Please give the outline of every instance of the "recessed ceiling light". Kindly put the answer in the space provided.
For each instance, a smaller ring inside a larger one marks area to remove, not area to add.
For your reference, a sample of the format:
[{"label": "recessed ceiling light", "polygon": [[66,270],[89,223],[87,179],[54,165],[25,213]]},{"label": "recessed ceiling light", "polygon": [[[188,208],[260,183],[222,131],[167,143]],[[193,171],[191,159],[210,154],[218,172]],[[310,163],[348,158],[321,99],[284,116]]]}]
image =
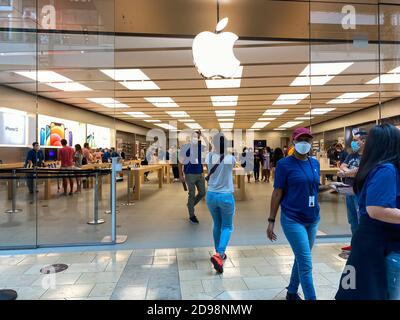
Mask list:
[{"label": "recessed ceiling light", "polygon": [[135,118],[150,118],[150,116],[142,112],[138,111],[134,112],[122,112],[125,114]]},{"label": "recessed ceiling light", "polygon": [[186,126],[192,129],[202,129],[202,127],[197,123],[185,123]]},{"label": "recessed ceiling light", "polygon": [[259,129],[263,128],[269,124],[271,122],[255,122],[251,128],[254,129]]},{"label": "recessed ceiling light", "polygon": [[290,121],[288,122],[287,122],[284,124],[279,127],[281,128],[289,128],[293,127],[302,123],[304,121]]},{"label": "recessed ceiling light", "polygon": [[286,129],[284,128],[276,128],[272,130],[279,131],[286,131]]},{"label": "recessed ceiling light", "polygon": [[264,113],[263,115],[266,116],[271,116],[269,115],[276,116],[281,115],[288,111],[288,109],[267,109]]},{"label": "recessed ceiling light", "polygon": [[88,98],[86,99],[94,103],[99,104],[105,107],[110,108],[129,108],[129,106],[125,104],[123,104],[116,100],[112,98]]},{"label": "recessed ceiling light", "polygon": [[353,93],[346,93],[339,96],[338,97],[327,102],[327,104],[345,104],[354,102],[358,100],[369,96],[375,93],[373,92],[355,92]]},{"label": "recessed ceiling light", "polygon": [[195,122],[195,120],[191,119],[178,119],[179,122],[187,123],[190,122]]},{"label": "recessed ceiling light", "polygon": [[63,91],[73,92],[86,91],[91,91],[93,90],[79,83],[75,82],[58,82],[56,83],[46,83],[46,85],[50,86]]},{"label": "recessed ceiling light", "polygon": [[152,81],[128,81],[124,82],[118,82],[125,87],[130,90],[160,90],[160,88]]},{"label": "recessed ceiling light", "polygon": [[189,117],[189,115],[184,111],[166,111],[166,113],[172,117],[180,118],[185,117]]},{"label": "recessed ceiling light", "polygon": [[17,74],[31,79],[37,81],[44,83],[57,82],[72,82],[74,81],[57,73],[52,71],[41,70],[39,71],[16,71],[15,73]]},{"label": "recessed ceiling light", "polygon": [[221,122],[223,123],[219,123],[221,129],[232,129],[234,125],[234,123],[232,122]]},{"label": "recessed ceiling light", "polygon": [[213,106],[217,107],[230,106],[236,106],[237,104],[238,96],[211,96],[211,98]]},{"label": "recessed ceiling light", "polygon": [[101,69],[100,71],[108,76],[114,80],[119,81],[143,81],[150,80],[148,76],[139,69]]},{"label": "recessed ceiling light", "polygon": [[273,105],[293,105],[297,104],[302,100],[306,98],[310,94],[283,94],[279,96],[276,101],[274,101]]},{"label": "recessed ceiling light", "polygon": [[240,87],[241,82],[241,78],[243,70],[243,66],[240,66],[232,79],[218,79],[206,80],[206,84],[207,88],[236,88]]},{"label": "recessed ceiling light", "polygon": [[400,73],[400,67],[397,67],[385,74],[381,74],[379,78],[379,76],[367,82],[367,84],[378,84],[380,83],[385,84],[396,83],[400,83],[400,76],[399,71]]},{"label": "recessed ceiling light", "polygon": [[267,118],[261,117],[263,118],[258,118],[258,121],[272,121],[277,119],[275,118]]},{"label": "recessed ceiling light", "polygon": [[220,122],[233,122],[234,120],[234,118],[222,118],[217,120]]},{"label": "recessed ceiling light", "polygon": [[160,124],[156,123],[155,125],[163,128],[169,130],[177,130],[177,128],[169,124],[163,123]]},{"label": "recessed ceiling light", "polygon": [[295,118],[295,120],[307,120],[314,119],[314,117],[299,117]]},{"label": "recessed ceiling light", "polygon": [[216,110],[215,113],[218,119],[218,117],[231,117],[233,116],[234,118],[236,111],[234,110]]},{"label": "recessed ceiling light", "polygon": [[160,120],[152,119],[148,119],[143,121],[151,123],[159,122],[162,122]]},{"label": "recessed ceiling light", "polygon": [[302,86],[313,85],[311,86],[323,85],[330,81],[334,76],[339,74],[349,67],[354,63],[350,62],[347,63],[313,63],[306,66],[300,74],[289,86]]},{"label": "recessed ceiling light", "polygon": [[306,112],[305,115],[322,115],[332,111],[336,109],[337,108],[315,108],[310,111]]},{"label": "recessed ceiling light", "polygon": [[178,107],[178,106],[171,97],[145,97],[144,99],[155,106],[158,107],[162,108],[167,107]]}]

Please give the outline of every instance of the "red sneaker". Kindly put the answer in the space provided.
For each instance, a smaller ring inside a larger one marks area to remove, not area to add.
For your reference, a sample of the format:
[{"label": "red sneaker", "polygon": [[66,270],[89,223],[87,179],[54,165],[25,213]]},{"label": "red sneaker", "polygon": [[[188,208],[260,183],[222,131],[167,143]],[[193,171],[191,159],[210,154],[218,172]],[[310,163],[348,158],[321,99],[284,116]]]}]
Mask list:
[{"label": "red sneaker", "polygon": [[223,273],[223,264],[224,262],[221,256],[217,253],[218,254],[214,254],[210,259],[210,260],[213,265],[215,270],[219,273]]},{"label": "red sneaker", "polygon": [[351,251],[352,249],[352,247],[350,246],[345,246],[347,247],[342,247],[341,250],[344,251]]}]

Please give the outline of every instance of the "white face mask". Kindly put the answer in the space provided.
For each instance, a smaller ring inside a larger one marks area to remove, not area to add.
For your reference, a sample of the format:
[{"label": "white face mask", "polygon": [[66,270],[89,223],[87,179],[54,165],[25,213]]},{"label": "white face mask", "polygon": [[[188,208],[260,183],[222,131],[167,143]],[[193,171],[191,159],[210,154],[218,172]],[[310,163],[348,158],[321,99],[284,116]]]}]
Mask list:
[{"label": "white face mask", "polygon": [[311,148],[311,144],[305,141],[300,141],[302,142],[297,142],[295,145],[295,149],[299,154],[303,155],[307,154],[310,150]]}]

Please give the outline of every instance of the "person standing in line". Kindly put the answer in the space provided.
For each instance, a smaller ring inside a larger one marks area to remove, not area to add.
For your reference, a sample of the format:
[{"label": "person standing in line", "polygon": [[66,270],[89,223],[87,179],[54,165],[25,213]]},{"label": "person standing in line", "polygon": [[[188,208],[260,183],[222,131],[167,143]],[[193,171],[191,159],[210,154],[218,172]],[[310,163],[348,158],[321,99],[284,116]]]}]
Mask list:
[{"label": "person standing in line", "polygon": [[[348,155],[340,167],[340,171],[338,172],[337,176],[344,179],[344,183],[348,185],[353,186],[354,182],[354,178],[357,174],[364,148],[367,136],[367,132],[361,131],[355,134],[351,145],[353,153]],[[352,195],[346,195],[346,200],[347,214],[348,222],[351,228],[352,235],[354,235],[358,227],[359,221],[359,211],[358,198],[356,194]],[[341,249],[344,251],[351,251],[351,246],[346,246]]]},{"label": "person standing in line", "polygon": [[94,162],[94,158],[89,143],[85,142],[87,143],[84,143],[84,148],[82,149],[83,159],[84,157],[83,164],[93,163]]},{"label": "person standing in line", "polygon": [[384,124],[373,127],[369,132],[365,147],[358,171],[354,181],[354,190],[359,200],[360,223],[356,232],[352,238],[352,249],[343,272],[338,291],[335,298],[339,300],[400,300],[400,167],[400,130],[391,124]]},{"label": "person standing in line", "polygon": [[106,163],[110,161],[111,155],[111,154],[108,148],[106,148],[104,149],[103,158],[103,163]]},{"label": "person standing in line", "polygon": [[[205,182],[203,174],[203,156],[207,150],[206,146],[202,144],[201,137],[205,138],[201,131],[198,131],[194,133],[193,132],[190,143],[183,145],[179,157],[179,174],[181,182],[187,184],[188,192],[188,200],[187,205],[189,216],[189,221],[195,224],[200,223],[195,214],[195,207],[205,195]],[[196,188],[198,193],[196,194]]]},{"label": "person standing in line", "polygon": [[274,184],[274,190],[271,197],[270,214],[268,219],[267,236],[272,242],[278,238],[274,232],[275,220],[280,205],[281,207],[281,225],[285,235],[293,251],[295,258],[286,297],[287,300],[301,300],[298,290],[300,283],[306,300],[316,300],[316,295],[313,282],[312,265],[312,256],[311,252],[316,236],[320,219],[320,210],[318,202],[318,191],[320,179],[320,171],[319,162],[308,155],[311,149],[313,137],[308,128],[299,128],[293,131],[292,137],[295,150],[293,155],[282,159],[277,163]]},{"label": "person standing in line", "polygon": [[270,176],[270,166],[271,154],[271,150],[268,146],[267,148],[264,148],[263,151],[261,158],[262,158],[262,181],[265,182],[269,182]]},{"label": "person standing in line", "polygon": [[254,174],[255,182],[259,182],[260,170],[260,166],[261,162],[262,162],[260,153],[259,149],[255,149],[254,154],[254,170],[253,168]]},{"label": "person standing in line", "polygon": [[209,259],[218,273],[223,273],[223,267],[226,256],[225,252],[233,231],[233,219],[235,212],[235,205],[233,179],[233,169],[236,162],[235,157],[227,152],[227,146],[228,142],[223,133],[218,133],[212,138],[213,151],[208,154],[206,158],[206,162],[208,169],[208,175],[206,179],[208,180],[208,189],[206,197],[207,206],[211,214],[213,221],[213,235],[215,250],[215,254]]},{"label": "person standing in line", "polygon": [[[62,139],[61,142],[62,147],[63,148],[59,149],[58,155],[58,159],[61,163],[61,169],[68,170],[73,170],[74,168],[74,156],[75,152],[73,148],[68,146],[67,144],[68,144],[66,139]],[[64,191],[63,196],[67,195],[68,179],[70,186],[70,190],[69,195],[73,195],[73,186],[74,184],[73,179],[71,175],[69,175],[69,178],[64,177],[63,180],[63,187]]]},{"label": "person standing in line", "polygon": [[[75,147],[75,152],[74,156],[75,166],[77,169],[81,169],[83,164],[83,152],[80,144],[76,144]],[[81,189],[82,181],[80,177],[76,177],[77,187],[76,193],[81,193]]]},{"label": "person standing in line", "polygon": [[[44,164],[44,155],[42,151],[38,142],[33,142],[32,147],[32,148],[27,154],[25,162],[25,168],[29,168],[42,167]],[[33,174],[28,174],[27,184],[30,195],[34,193],[33,186],[33,181],[34,177]]]}]

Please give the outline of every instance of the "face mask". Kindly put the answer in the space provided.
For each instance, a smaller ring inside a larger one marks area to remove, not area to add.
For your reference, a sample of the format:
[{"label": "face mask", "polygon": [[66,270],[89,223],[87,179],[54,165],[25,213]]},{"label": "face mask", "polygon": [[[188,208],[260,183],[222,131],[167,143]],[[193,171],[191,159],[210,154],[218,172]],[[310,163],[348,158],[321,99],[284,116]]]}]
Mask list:
[{"label": "face mask", "polygon": [[311,148],[311,144],[305,141],[301,141],[303,142],[297,142],[295,145],[295,149],[299,154],[303,155],[307,154],[310,150]]},{"label": "face mask", "polygon": [[351,143],[351,147],[353,151],[353,152],[357,152],[360,148],[359,144],[355,141],[352,141]]},{"label": "face mask", "polygon": [[192,138],[192,144],[198,144],[198,139],[196,138]]}]

